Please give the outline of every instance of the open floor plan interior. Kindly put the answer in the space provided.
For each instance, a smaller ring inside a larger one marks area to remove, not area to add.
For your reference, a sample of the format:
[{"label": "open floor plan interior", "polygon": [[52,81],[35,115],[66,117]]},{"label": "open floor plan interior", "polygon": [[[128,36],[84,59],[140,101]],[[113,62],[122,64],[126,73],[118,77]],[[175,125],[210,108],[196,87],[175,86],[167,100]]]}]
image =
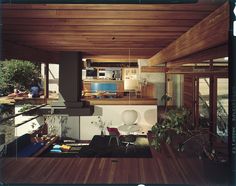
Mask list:
[{"label": "open floor plan interior", "polygon": [[7,184],[17,183],[42,184],[175,184],[205,185],[228,184],[229,160],[228,148],[229,88],[228,66],[230,62],[229,57],[229,2],[225,0],[201,0],[174,4],[166,3],[133,4],[118,1],[114,4],[86,3],[84,1],[56,3],[49,0],[44,2],[30,3],[10,1],[5,0],[2,5],[2,48],[0,70],[0,106],[1,172],[0,181]]}]

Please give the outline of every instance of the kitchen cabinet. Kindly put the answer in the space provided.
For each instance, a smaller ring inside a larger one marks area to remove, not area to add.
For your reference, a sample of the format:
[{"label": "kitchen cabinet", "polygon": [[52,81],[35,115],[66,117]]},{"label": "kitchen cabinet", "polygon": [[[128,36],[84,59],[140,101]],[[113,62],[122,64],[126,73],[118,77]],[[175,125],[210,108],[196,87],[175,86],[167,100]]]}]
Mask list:
[{"label": "kitchen cabinet", "polygon": [[156,91],[155,88],[154,84],[150,83],[145,84],[147,85],[142,85],[141,88],[141,95],[144,99],[146,97],[150,98],[154,98],[154,92]]},{"label": "kitchen cabinet", "polygon": [[95,79],[93,80],[89,80],[83,81],[83,96],[87,97],[92,96],[97,96],[98,94],[109,95],[123,96],[124,92],[124,85],[123,81],[119,80],[109,80]]}]

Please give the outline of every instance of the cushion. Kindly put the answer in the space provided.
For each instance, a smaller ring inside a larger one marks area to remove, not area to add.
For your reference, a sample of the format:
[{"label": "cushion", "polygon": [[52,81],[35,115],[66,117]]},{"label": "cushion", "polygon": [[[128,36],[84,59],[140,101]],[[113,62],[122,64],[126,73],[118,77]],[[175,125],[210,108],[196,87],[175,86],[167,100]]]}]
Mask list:
[{"label": "cushion", "polygon": [[34,154],[43,147],[43,144],[39,143],[33,143],[29,145],[24,148],[18,152],[17,156],[20,157],[29,157],[33,155]]},{"label": "cushion", "polygon": [[6,156],[10,157],[15,156],[16,156],[16,151],[18,152],[27,146],[31,144],[31,139],[30,134],[25,134],[21,136],[14,140],[8,144],[7,145],[7,152]]}]

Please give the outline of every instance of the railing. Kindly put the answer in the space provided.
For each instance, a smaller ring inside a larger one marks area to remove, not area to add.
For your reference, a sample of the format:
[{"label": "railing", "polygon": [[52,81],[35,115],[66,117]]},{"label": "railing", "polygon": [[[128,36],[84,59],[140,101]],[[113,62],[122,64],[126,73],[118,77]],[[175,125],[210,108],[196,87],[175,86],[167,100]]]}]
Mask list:
[{"label": "railing", "polygon": [[[12,119],[18,116],[26,114],[35,110],[37,110],[42,107],[46,106],[48,104],[41,104],[43,105],[36,106],[32,108],[22,112],[9,116],[0,120],[0,124],[1,124],[5,121]],[[18,126],[22,125],[23,124],[25,123],[22,123],[22,124],[18,124]],[[29,121],[31,121],[30,119]]]},{"label": "railing", "polygon": [[15,133],[16,129],[21,126],[27,124],[31,121],[40,117],[40,115],[34,115],[30,118],[23,121],[17,124],[15,124],[14,119],[17,117],[22,115],[22,116],[26,115],[31,112],[39,109],[45,106],[46,106],[46,104],[42,104],[29,109],[25,111],[14,114],[1,119],[0,120],[0,132],[4,137],[4,139],[1,139],[0,145],[9,143],[15,139],[16,138]]}]

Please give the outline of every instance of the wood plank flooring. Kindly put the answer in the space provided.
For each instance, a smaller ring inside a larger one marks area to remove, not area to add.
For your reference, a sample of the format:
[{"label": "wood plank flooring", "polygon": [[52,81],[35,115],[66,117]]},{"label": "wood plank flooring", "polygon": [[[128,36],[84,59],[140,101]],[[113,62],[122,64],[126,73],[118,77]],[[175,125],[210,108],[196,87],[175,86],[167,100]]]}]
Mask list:
[{"label": "wood plank flooring", "polygon": [[174,183],[179,184],[210,185],[214,185],[207,180],[202,160],[197,159],[197,157],[187,157],[180,154],[176,154],[176,151],[173,151],[171,147],[165,146],[160,153],[151,148],[153,158],[16,158],[1,158],[2,181],[5,183],[29,183],[33,184],[37,183],[48,184],[52,183],[57,184],[109,184],[113,183],[120,184],[145,183],[154,184],[170,184]]}]

